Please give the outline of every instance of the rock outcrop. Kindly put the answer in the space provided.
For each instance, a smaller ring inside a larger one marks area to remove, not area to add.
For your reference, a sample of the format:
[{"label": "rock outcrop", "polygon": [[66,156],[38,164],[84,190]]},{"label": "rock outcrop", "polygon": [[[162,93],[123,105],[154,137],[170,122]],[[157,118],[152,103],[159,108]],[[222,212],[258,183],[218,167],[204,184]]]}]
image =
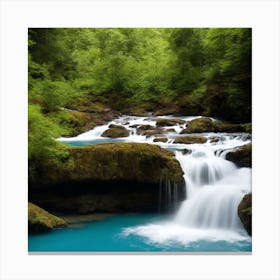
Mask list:
[{"label": "rock outcrop", "polygon": [[107,130],[103,132],[101,136],[104,137],[115,138],[119,138],[128,137],[129,135],[129,131],[124,127],[120,125],[117,125],[111,124]]},{"label": "rock outcrop", "polygon": [[210,132],[214,131],[214,127],[213,122],[210,118],[202,117],[201,117],[188,122],[186,128],[182,130],[180,134],[191,133],[197,133]]},{"label": "rock outcrop", "polygon": [[251,194],[246,194],[243,198],[238,207],[238,215],[244,227],[250,236],[251,234],[252,236],[252,194],[250,193]]},{"label": "rock outcrop", "polygon": [[160,137],[153,139],[153,142],[161,142],[166,143],[168,140],[168,138],[164,137]]},{"label": "rock outcrop", "polygon": [[174,142],[172,143],[180,144],[178,143],[183,144],[202,144],[206,142],[207,142],[207,138],[202,136],[182,136],[184,137],[180,137],[176,138]]},{"label": "rock outcrop", "polygon": [[129,211],[152,212],[158,211],[159,195],[160,187],[166,182],[170,187],[170,192],[176,189],[177,201],[185,199],[185,192],[183,176],[183,172],[179,163],[172,152],[155,145],[135,143],[109,143],[90,146],[76,147],[68,148],[69,156],[63,163],[59,164],[50,163],[50,166],[45,166],[39,179],[38,177],[35,183],[30,183],[30,198],[47,209],[82,213],[97,212],[118,212]]},{"label": "rock outcrop", "polygon": [[252,144],[248,144],[237,148],[232,151],[228,152],[226,156],[226,159],[233,162],[234,163],[239,167],[251,167],[252,165]]},{"label": "rock outcrop", "polygon": [[179,124],[185,124],[186,122],[186,121],[179,119],[171,119],[163,118],[159,118],[158,120],[157,118],[156,126],[162,127],[163,126],[173,126]]},{"label": "rock outcrop", "polygon": [[54,228],[59,228],[66,227],[67,223],[62,219],[53,215],[36,205],[30,202],[28,204],[28,229],[29,233],[37,233],[50,231]]},{"label": "rock outcrop", "polygon": [[187,123],[187,127],[181,131],[181,134],[192,133],[214,132],[223,132],[227,133],[240,132],[246,132],[246,129],[244,125],[240,124],[233,124],[228,122],[218,121],[212,121],[212,119],[205,117],[201,117],[188,122]]}]

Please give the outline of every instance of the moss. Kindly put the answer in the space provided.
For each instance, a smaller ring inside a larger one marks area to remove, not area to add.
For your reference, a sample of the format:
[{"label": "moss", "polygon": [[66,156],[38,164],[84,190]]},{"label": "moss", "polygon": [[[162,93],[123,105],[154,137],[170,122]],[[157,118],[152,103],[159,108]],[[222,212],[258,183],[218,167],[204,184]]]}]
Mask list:
[{"label": "moss", "polygon": [[145,131],[150,130],[155,130],[156,128],[155,126],[147,125],[142,125],[137,128],[137,133],[143,135],[145,134]]},{"label": "moss", "polygon": [[251,235],[252,233],[252,194],[250,193],[251,194],[246,194],[243,198],[238,207],[238,214],[240,219],[243,224],[244,227],[248,233],[249,234]]},{"label": "moss", "polygon": [[38,178],[38,183],[47,184],[52,184],[73,181],[93,180],[104,181],[125,181],[147,183],[159,183],[163,175],[168,177],[172,181],[176,183],[183,183],[183,173],[179,163],[176,159],[173,153],[156,145],[137,143],[108,143],[90,146],[76,147],[72,147],[68,148],[69,154],[69,158],[59,165],[55,163],[51,162],[45,166],[45,172],[43,171],[40,178]]},{"label": "moss", "polygon": [[209,118],[202,117],[202,118],[195,119],[187,123],[187,127],[183,130],[182,129],[181,134],[190,133],[196,133],[209,132],[214,131],[214,128],[212,120]]},{"label": "moss", "polygon": [[238,167],[251,167],[252,165],[252,144],[248,144],[237,148],[232,151],[227,153],[226,158],[226,159],[231,161],[235,163]]},{"label": "moss", "polygon": [[159,137],[157,138],[156,138],[152,141],[155,142],[163,142],[165,143],[169,140],[167,138],[163,137]]},{"label": "moss", "polygon": [[185,124],[186,122],[186,121],[179,119],[173,119],[159,118],[156,123],[156,126],[173,126],[179,124]]},{"label": "moss", "polygon": [[111,125],[110,128],[103,132],[101,136],[104,137],[115,138],[128,137],[129,135],[129,131],[122,126],[116,125]]},{"label": "moss", "polygon": [[184,137],[178,137],[173,143],[190,144],[201,144],[207,142],[207,138],[206,137],[198,136],[186,136]]},{"label": "moss", "polygon": [[251,134],[252,132],[252,123],[246,123],[241,125],[246,133],[247,133]]},{"label": "moss", "polygon": [[215,132],[226,132],[230,133],[235,132],[244,132],[245,130],[243,126],[239,124],[234,124],[226,122],[216,121],[214,122],[213,123],[215,128]]},{"label": "moss", "polygon": [[62,227],[66,227],[67,223],[62,219],[53,215],[41,208],[32,203],[28,202],[28,224],[29,232],[31,233],[49,231],[53,229],[54,228]]}]

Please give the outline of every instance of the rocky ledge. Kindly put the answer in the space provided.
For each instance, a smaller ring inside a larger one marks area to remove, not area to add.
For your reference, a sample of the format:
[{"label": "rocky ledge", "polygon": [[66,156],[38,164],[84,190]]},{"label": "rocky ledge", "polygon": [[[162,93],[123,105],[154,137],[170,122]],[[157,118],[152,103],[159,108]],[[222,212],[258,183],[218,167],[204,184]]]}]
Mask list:
[{"label": "rocky ledge", "polygon": [[239,167],[251,167],[252,165],[252,144],[250,143],[251,144],[244,145],[235,149],[232,151],[227,153],[226,158],[227,160],[231,161],[237,165]]},{"label": "rocky ledge", "polygon": [[46,232],[51,230],[54,228],[59,228],[66,227],[67,223],[62,219],[53,215],[36,205],[30,202],[28,204],[28,229],[29,233],[35,233]]},{"label": "rocky ledge", "polygon": [[171,193],[173,201],[177,202],[185,199],[185,190],[184,186],[183,173],[179,163],[172,152],[155,145],[136,143],[109,143],[90,146],[68,148],[69,156],[63,163],[57,164],[53,162],[42,167],[41,173],[35,182],[30,182],[29,190],[31,199],[48,210],[57,211],[66,211],[79,213],[102,212],[121,212],[125,211],[152,212],[158,211],[160,204],[159,193],[161,193],[161,200],[167,199],[167,193]]}]

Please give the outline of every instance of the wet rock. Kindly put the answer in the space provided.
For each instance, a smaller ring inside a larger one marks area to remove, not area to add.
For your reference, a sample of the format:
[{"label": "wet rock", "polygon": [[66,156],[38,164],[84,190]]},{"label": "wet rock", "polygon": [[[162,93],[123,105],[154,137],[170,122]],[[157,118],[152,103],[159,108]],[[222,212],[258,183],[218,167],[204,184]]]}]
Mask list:
[{"label": "wet rock", "polygon": [[116,138],[128,137],[129,135],[129,131],[125,128],[124,127],[119,125],[111,124],[107,130],[103,132],[101,136],[103,137]]},{"label": "wet rock", "polygon": [[170,129],[166,129],[163,131],[168,133],[171,132],[175,132],[177,131],[173,128],[168,128]]},{"label": "wet rock", "polygon": [[155,142],[162,142],[166,143],[168,140],[168,138],[163,137],[159,137],[157,138],[156,138],[152,141]]},{"label": "wet rock", "polygon": [[220,139],[216,137],[210,139],[210,143],[215,143],[220,141]]},{"label": "wet rock", "polygon": [[244,126],[240,124],[232,124],[232,123],[216,121],[215,123],[214,121],[215,132],[225,132],[229,133],[240,132],[244,132],[245,130]]},{"label": "wet rock", "polygon": [[131,128],[135,128],[139,127],[139,124],[136,124],[128,126]]},{"label": "wet rock", "polygon": [[186,122],[186,121],[179,119],[173,119],[163,118],[159,118],[158,120],[157,118],[156,126],[161,126],[159,127],[166,126],[173,126],[179,124],[185,124]]},{"label": "wet rock", "polygon": [[204,117],[196,119],[195,119],[191,121],[187,122],[187,127],[180,132],[180,134],[193,133],[214,132],[212,131],[216,130],[214,128],[213,121],[209,118]]},{"label": "wet rock", "polygon": [[251,194],[246,194],[243,198],[238,207],[238,215],[244,227],[250,236],[252,233],[252,194],[250,193]]},{"label": "wet rock", "polygon": [[183,136],[185,137],[180,137],[176,138],[174,142],[172,143],[189,144],[202,144],[206,142],[207,142],[207,138],[206,137],[198,136]]},{"label": "wet rock", "polygon": [[145,135],[145,132],[148,131],[153,131],[157,129],[155,126],[147,125],[142,125],[137,128],[137,133],[141,135]]},{"label": "wet rock", "polygon": [[244,145],[240,147],[238,147],[232,151],[227,153],[226,158],[227,160],[231,161],[237,165],[239,167],[251,167],[252,165],[252,144],[250,143],[251,144]]},{"label": "wet rock", "polygon": [[183,155],[187,154],[191,154],[192,152],[193,151],[188,149],[185,149],[181,150],[181,151]]}]

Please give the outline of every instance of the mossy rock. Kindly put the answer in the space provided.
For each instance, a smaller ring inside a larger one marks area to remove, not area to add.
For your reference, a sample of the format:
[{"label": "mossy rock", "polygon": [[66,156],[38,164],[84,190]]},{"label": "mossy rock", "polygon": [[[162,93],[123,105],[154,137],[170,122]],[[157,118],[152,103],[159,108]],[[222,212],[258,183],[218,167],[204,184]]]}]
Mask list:
[{"label": "mossy rock", "polygon": [[116,138],[120,138],[127,137],[129,136],[129,132],[125,127],[118,125],[110,125],[108,130],[107,128],[107,130],[103,132],[101,136],[103,137]]},{"label": "mossy rock", "polygon": [[68,147],[69,156],[60,163],[52,161],[43,165],[40,176],[34,181],[29,183],[29,198],[36,203],[54,211],[60,212],[67,211],[74,213],[109,212],[109,213],[122,212],[157,212],[159,208],[159,194],[161,186],[167,182],[171,186],[172,190],[176,190],[176,202],[182,201],[185,197],[185,189],[184,185],[183,172],[179,163],[172,152],[155,145],[138,143],[109,143],[89,146],[77,147]]},{"label": "mossy rock", "polygon": [[252,233],[252,194],[250,193],[251,194],[246,194],[243,198],[238,207],[238,215],[244,227],[250,236]]},{"label": "mossy rock", "polygon": [[173,126],[179,124],[185,124],[186,122],[186,121],[179,119],[173,119],[163,118],[159,118],[158,120],[157,118],[156,126],[162,127],[163,126]]},{"label": "mossy rock", "polygon": [[155,145],[140,143],[108,143],[96,145],[79,147],[68,147],[69,158],[60,164],[52,162],[45,166],[46,171],[42,171],[41,177],[37,181],[44,184],[53,184],[67,182],[88,180],[109,181],[125,181],[147,183],[159,183],[163,175],[172,181],[178,183],[183,181],[183,173],[179,163],[172,152]]},{"label": "mossy rock", "polygon": [[147,131],[155,131],[156,134],[157,132],[156,133],[156,128],[155,126],[147,125],[142,125],[138,127],[137,128],[137,134],[144,135],[145,135]]},{"label": "mossy rock", "polygon": [[153,139],[153,142],[161,142],[166,143],[168,140],[168,138],[164,137],[160,137]]},{"label": "mossy rock", "polygon": [[214,122],[213,123],[215,128],[215,132],[224,132],[228,133],[241,132],[245,132],[245,129],[243,125],[239,124],[234,124],[226,122],[216,121]]},{"label": "mossy rock", "polygon": [[250,143],[251,144],[244,145],[240,147],[238,147],[232,151],[227,153],[226,155],[226,159],[233,162],[234,163],[239,167],[251,167],[252,165],[252,144]]},{"label": "mossy rock", "polygon": [[220,141],[220,139],[216,137],[214,137],[210,139],[210,143],[216,143]]},{"label": "mossy rock", "polygon": [[203,117],[201,118],[195,119],[191,121],[187,122],[187,127],[180,132],[180,134],[193,133],[214,132],[214,128],[213,121],[209,118]]},{"label": "mossy rock", "polygon": [[179,137],[172,143],[177,144],[177,143],[184,144],[202,144],[207,142],[207,138],[202,136],[186,136],[182,137]]},{"label": "mossy rock", "polygon": [[252,123],[245,123],[241,125],[246,133],[247,133],[251,134],[252,132]]},{"label": "mossy rock", "polygon": [[109,112],[99,113],[94,114],[92,113],[78,111],[68,110],[64,110],[66,111],[68,115],[66,119],[62,121],[61,125],[66,127],[69,128],[69,132],[61,136],[76,136],[82,133],[92,129],[96,126],[105,124],[118,116],[118,113],[110,111]]},{"label": "mossy rock", "polygon": [[29,233],[36,233],[49,231],[53,229],[54,228],[66,227],[67,223],[62,219],[53,215],[41,208],[34,204],[30,202],[28,202],[28,227]]}]

